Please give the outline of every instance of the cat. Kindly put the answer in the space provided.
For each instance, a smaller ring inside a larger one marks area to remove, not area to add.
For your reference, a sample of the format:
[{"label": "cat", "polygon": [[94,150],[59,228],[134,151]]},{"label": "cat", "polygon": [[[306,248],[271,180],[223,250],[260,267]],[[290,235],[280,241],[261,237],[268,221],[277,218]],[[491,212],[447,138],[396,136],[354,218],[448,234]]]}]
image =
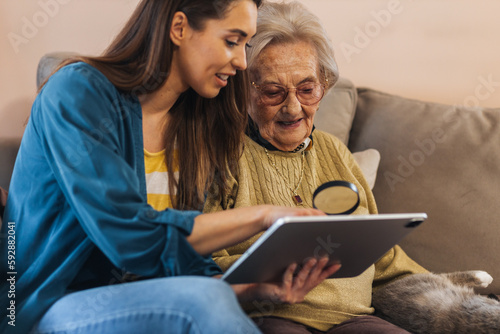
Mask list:
[{"label": "cat", "polygon": [[493,280],[489,274],[483,271],[465,271],[459,272],[440,274],[431,273],[410,275],[390,283],[375,291],[372,302],[378,316],[412,333],[424,333],[428,334],[447,333],[459,334],[464,333],[480,334],[485,333],[500,333],[500,302],[496,295],[485,296],[477,294],[473,289],[487,287]]}]

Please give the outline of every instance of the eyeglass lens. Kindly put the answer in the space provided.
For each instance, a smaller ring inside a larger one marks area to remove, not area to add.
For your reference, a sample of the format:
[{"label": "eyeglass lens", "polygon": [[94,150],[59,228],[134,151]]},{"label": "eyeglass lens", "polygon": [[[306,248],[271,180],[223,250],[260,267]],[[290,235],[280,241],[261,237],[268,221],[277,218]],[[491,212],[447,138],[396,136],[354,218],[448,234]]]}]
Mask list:
[{"label": "eyeglass lens", "polygon": [[317,83],[307,83],[299,86],[295,88],[288,88],[278,85],[273,84],[269,84],[258,86],[261,93],[261,98],[263,103],[272,106],[277,105],[283,103],[286,99],[290,90],[295,90],[297,98],[301,104],[307,105],[311,105],[316,103],[320,101],[323,96],[324,90],[324,85]]}]

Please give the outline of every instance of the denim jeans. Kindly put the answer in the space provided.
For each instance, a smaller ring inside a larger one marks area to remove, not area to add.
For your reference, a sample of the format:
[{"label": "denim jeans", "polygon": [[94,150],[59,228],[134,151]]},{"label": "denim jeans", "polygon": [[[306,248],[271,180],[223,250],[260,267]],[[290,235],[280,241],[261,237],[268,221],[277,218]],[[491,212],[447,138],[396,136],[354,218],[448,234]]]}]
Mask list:
[{"label": "denim jeans", "polygon": [[159,333],[223,333],[240,334],[260,333],[256,326],[241,309],[233,291],[228,284],[215,278],[187,276],[181,277],[161,278],[108,286],[85,290],[66,295],[51,306],[41,319],[34,327],[31,333],[90,333],[95,334],[104,333],[109,334],[118,333],[122,334]]}]

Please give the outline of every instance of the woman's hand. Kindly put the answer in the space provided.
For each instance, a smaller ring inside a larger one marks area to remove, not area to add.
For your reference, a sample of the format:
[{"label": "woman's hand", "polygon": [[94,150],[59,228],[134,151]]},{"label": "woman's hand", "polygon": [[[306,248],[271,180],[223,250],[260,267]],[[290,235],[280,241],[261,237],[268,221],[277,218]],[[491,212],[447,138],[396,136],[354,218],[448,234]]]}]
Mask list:
[{"label": "woman's hand", "polygon": [[269,300],[276,304],[280,304],[284,303],[289,304],[299,303],[303,301],[307,293],[327,278],[340,269],[340,264],[336,264],[328,265],[328,258],[324,257],[319,260],[313,259],[308,260],[299,272],[293,276],[298,264],[291,264],[284,273],[282,282],[278,284],[272,283],[266,283],[244,284],[233,285],[233,289],[237,295],[241,303],[254,301]]},{"label": "woman's hand", "polygon": [[317,209],[309,208],[286,207],[280,206],[260,205],[253,208],[263,211],[262,215],[263,217],[262,222],[263,226],[262,227],[264,230],[268,228],[278,219],[287,216],[305,216],[322,215],[326,215],[325,213]]},{"label": "woman's hand", "polygon": [[285,216],[298,216],[325,215],[323,212],[316,209],[304,208],[296,208],[280,206],[266,205],[259,205],[257,206],[245,207],[203,214],[196,217],[194,227],[187,239],[196,251],[203,255],[207,255],[213,252],[233,245],[243,241],[260,232],[267,229],[278,219]]}]

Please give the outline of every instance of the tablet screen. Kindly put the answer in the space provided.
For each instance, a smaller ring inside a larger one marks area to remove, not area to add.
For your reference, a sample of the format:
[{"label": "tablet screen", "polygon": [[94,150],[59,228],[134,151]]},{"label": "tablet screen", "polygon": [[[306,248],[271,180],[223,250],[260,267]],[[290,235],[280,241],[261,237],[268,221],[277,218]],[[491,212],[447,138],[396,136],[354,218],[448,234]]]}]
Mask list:
[{"label": "tablet screen", "polygon": [[419,226],[428,216],[424,213],[411,213],[407,214],[353,215],[289,217],[281,218],[266,231],[228,270],[222,278],[230,284],[264,282],[280,282],[285,269],[292,263],[302,264],[312,257],[320,258],[325,255],[329,256],[331,262],[340,262],[343,266],[330,278],[342,278],[358,276],[386,253],[408,234]]}]

